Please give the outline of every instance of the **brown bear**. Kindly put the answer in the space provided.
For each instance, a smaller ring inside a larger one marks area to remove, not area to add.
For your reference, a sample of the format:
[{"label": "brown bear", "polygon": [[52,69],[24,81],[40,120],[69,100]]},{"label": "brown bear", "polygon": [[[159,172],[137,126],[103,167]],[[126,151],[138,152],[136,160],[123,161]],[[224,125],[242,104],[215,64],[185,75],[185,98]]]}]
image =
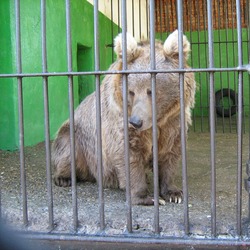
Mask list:
[{"label": "brown bear", "polygon": [[[146,173],[146,167],[152,163],[152,111],[151,78],[150,73],[128,74],[128,105],[130,172],[131,176],[131,195],[133,204],[154,205],[154,200],[148,193]],[[181,202],[183,192],[174,185],[174,176],[181,154],[180,121],[180,86],[178,73],[156,73],[156,94],[158,141],[158,155],[160,195],[165,201]],[[102,132],[103,178],[104,187],[118,187],[125,190],[126,179],[124,161],[124,142],[122,96],[122,78],[121,74],[106,75],[101,86],[101,110]],[[94,93],[85,98],[75,111],[75,151],[77,180],[86,181],[98,180],[97,159],[96,116],[96,101]],[[70,134],[69,121],[67,120],[61,127],[53,144],[52,162],[55,167],[54,180],[56,185],[65,187],[71,185]],[[163,45],[159,40],[155,42],[156,70],[173,70],[178,68],[178,33],[176,29],[166,40]],[[127,70],[145,70],[150,69],[150,46],[148,42],[142,42],[138,44],[132,36],[127,34]],[[196,85],[193,73],[185,73],[184,78],[186,132],[191,120],[190,108],[194,106],[194,97]],[[109,70],[122,70],[122,37],[120,33],[115,39],[115,51],[118,59],[111,65]],[[190,51],[190,45],[187,38],[183,35],[183,51],[185,68]]]}]

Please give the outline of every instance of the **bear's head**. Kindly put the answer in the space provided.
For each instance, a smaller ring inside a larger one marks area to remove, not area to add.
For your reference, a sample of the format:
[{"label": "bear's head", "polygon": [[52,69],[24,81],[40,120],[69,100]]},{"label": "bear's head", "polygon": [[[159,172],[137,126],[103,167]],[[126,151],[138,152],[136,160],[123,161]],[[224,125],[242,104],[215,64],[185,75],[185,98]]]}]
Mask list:
[{"label": "bear's head", "polygon": [[[152,124],[152,87],[151,74],[147,73],[128,74],[128,113],[130,126],[141,131],[151,128]],[[179,116],[180,108],[180,90],[179,73],[156,73],[156,93],[157,125],[165,124],[170,117]],[[155,60],[156,70],[169,70],[178,69],[179,65],[178,36],[178,30],[169,35],[164,44],[158,41],[155,42]],[[145,71],[150,70],[150,44],[147,42],[142,42],[138,44],[134,38],[129,34],[127,34],[127,70]],[[186,109],[189,109],[194,104],[195,82],[193,73],[185,73],[184,80],[185,101]],[[121,64],[122,56],[122,35],[120,34],[115,39],[115,51]],[[183,50],[184,66],[187,67],[187,62],[190,50],[190,44],[185,36],[183,36]],[[122,81],[120,79],[120,90],[121,92]]]}]

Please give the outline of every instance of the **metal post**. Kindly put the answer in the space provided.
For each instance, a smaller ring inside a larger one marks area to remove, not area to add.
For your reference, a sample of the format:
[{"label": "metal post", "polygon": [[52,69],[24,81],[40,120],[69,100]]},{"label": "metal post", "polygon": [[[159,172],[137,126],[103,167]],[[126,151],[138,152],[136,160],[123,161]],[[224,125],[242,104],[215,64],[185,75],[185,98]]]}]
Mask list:
[{"label": "metal post", "polygon": [[[98,179],[99,201],[100,226],[102,232],[105,228],[104,207],[104,201],[103,180],[103,174],[102,153],[102,142],[101,121],[101,104],[100,83],[100,75],[96,75],[95,77],[96,87],[95,91],[96,99],[96,118],[97,140],[97,157]],[[100,70],[100,66],[99,41],[99,31],[98,10],[98,0],[94,0],[94,37],[95,59],[95,71],[99,71]]]},{"label": "metal post", "polygon": [[[151,76],[152,98],[152,119],[153,141],[153,161],[154,183],[154,223],[155,233],[158,234],[160,233],[159,220],[159,179],[158,158],[158,144],[157,117],[156,95],[156,74],[152,72]],[[149,11],[150,17],[150,66],[151,71],[156,69],[155,54],[155,5],[154,7],[155,2],[154,0],[150,0],[150,7]]]},{"label": "metal post", "polygon": [[[51,158],[50,139],[50,135],[49,108],[48,87],[48,77],[44,76],[43,79],[43,83],[44,105],[44,114],[45,136],[46,157],[47,189],[48,202],[49,222],[49,230],[52,230],[54,228],[53,217],[53,204],[52,185],[51,164]],[[47,73],[47,54],[46,33],[46,0],[41,0],[41,29],[42,51],[42,67],[43,73]]]},{"label": "metal post", "polygon": [[[184,207],[184,218],[185,234],[188,235],[189,233],[189,219],[188,198],[188,189],[187,170],[187,166],[186,145],[186,134],[185,107],[184,85],[184,73],[179,73],[180,93],[180,111],[181,133],[181,141],[182,163],[182,175],[183,191],[183,195],[184,201],[183,199]],[[183,69],[184,67],[183,46],[183,9],[182,2],[183,1],[179,0],[177,2],[178,24],[178,39],[179,65],[179,69]]]},{"label": "metal post", "polygon": [[[238,101],[237,134],[237,145],[238,143],[237,150],[237,235],[241,237],[242,228],[242,224],[241,220],[242,216],[242,128],[243,106],[243,72],[239,70],[238,77]],[[241,10],[240,1],[236,0],[236,11],[237,25],[238,55],[238,67],[242,67],[243,63],[242,52],[242,41],[241,20]]]},{"label": "metal post", "polygon": [[[23,96],[22,81],[22,77],[18,76],[17,78],[18,86],[18,103],[19,125],[19,137],[20,157],[20,161],[21,183],[21,187],[23,211],[23,224],[27,227],[28,221],[27,201],[26,180],[25,160],[24,151],[24,128],[23,107]],[[17,74],[21,74],[22,72],[22,68],[21,47],[21,41],[20,20],[20,2],[19,0],[15,0],[15,4],[16,26],[16,60]]]},{"label": "metal post", "polygon": [[[75,129],[74,122],[74,100],[73,81],[73,77],[72,75],[68,75],[68,83],[69,105],[70,119],[69,117],[70,125],[70,141],[71,163],[71,171],[72,191],[72,195],[73,217],[73,227],[74,231],[77,231],[78,223],[78,216],[77,197],[76,176],[75,155],[75,140],[74,127]],[[66,0],[66,27],[67,49],[67,55],[68,69],[68,73],[72,73],[72,53],[71,32],[70,10],[70,0]]]},{"label": "metal post", "polygon": [[[210,117],[210,154],[211,174],[211,231],[212,237],[216,237],[216,178],[215,157],[215,114],[214,81],[214,72],[210,72],[209,74],[210,92],[210,103],[209,101],[210,111],[209,113]],[[207,0],[207,7],[208,29],[208,38],[209,60],[209,68],[213,68],[214,66],[214,58],[213,37],[213,26],[212,19],[213,21],[212,12],[212,2],[209,0]]]},{"label": "metal post", "polygon": [[[132,211],[131,194],[130,173],[129,149],[129,144],[128,123],[128,90],[127,75],[123,73],[122,77],[122,81],[123,87],[122,85],[123,106],[123,110],[124,132],[124,139],[125,159],[126,181],[126,196],[127,216],[127,230],[130,234],[132,231]],[[126,1],[122,1],[122,14],[121,12],[122,18],[122,49],[123,47],[122,54],[122,70],[126,70],[127,68],[127,50],[126,52],[127,44],[127,34],[126,36],[127,29],[126,16],[127,18],[126,5]]]}]

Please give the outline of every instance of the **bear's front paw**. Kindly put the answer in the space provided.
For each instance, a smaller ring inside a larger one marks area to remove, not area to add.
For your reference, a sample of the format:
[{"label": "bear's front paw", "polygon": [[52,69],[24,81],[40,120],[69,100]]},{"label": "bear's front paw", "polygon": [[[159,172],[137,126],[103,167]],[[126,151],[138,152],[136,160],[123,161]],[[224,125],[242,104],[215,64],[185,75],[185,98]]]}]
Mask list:
[{"label": "bear's front paw", "polygon": [[[136,197],[138,198],[133,198],[132,201],[133,204],[136,205],[144,205],[149,206],[154,205],[154,198],[149,196],[148,196],[144,198]],[[163,201],[163,199],[159,197],[159,205],[165,205],[166,203],[164,199]]]},{"label": "bear's front paw", "polygon": [[178,204],[182,203],[183,198],[183,194],[182,190],[178,189],[174,189],[172,190],[168,190],[166,193],[166,194],[161,195],[164,199],[165,200],[172,203],[172,202],[174,203],[178,203]]},{"label": "bear's front paw", "polygon": [[58,177],[54,177],[54,181],[57,186],[63,187],[67,187],[71,186],[71,178]]},{"label": "bear's front paw", "polygon": [[135,205],[142,205],[149,206],[154,205],[154,201],[153,198],[148,196],[144,197],[135,196],[133,197],[132,198],[132,204]]}]

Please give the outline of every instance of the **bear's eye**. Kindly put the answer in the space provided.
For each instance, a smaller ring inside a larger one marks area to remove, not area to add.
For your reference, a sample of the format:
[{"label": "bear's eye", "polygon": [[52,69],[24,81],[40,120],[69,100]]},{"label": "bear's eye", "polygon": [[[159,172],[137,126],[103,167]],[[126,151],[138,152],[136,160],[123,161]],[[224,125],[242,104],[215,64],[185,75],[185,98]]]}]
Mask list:
[{"label": "bear's eye", "polygon": [[129,91],[129,95],[134,96],[136,94],[132,91]]},{"label": "bear's eye", "polygon": [[147,95],[151,96],[152,94],[151,90],[147,89]]}]

